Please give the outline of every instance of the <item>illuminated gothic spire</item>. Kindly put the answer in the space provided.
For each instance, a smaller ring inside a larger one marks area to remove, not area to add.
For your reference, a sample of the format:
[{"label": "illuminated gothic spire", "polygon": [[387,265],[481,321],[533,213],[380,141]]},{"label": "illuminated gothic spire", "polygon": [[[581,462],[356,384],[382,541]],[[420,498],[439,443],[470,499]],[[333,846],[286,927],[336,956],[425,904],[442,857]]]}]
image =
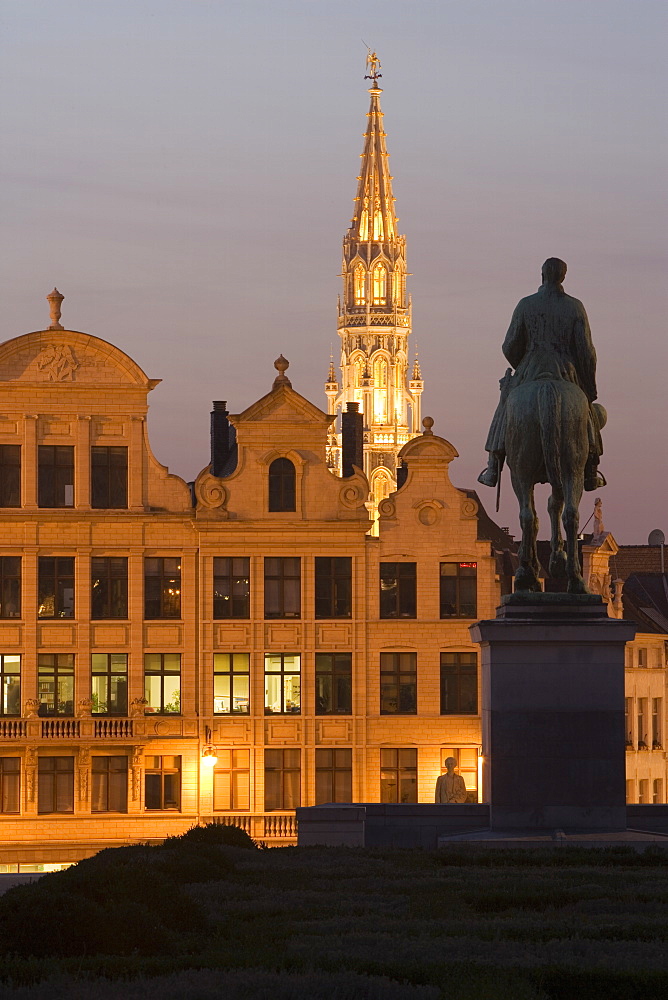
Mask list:
[{"label": "illuminated gothic spire", "polygon": [[364,135],[365,141],[355,203],[355,214],[351,222],[349,236],[356,241],[390,241],[396,237],[397,225],[392,187],[392,177],[389,170],[389,156],[386,146],[386,134],[383,128],[383,114],[380,104],[381,89],[373,85],[369,91],[371,98],[367,129]]},{"label": "illuminated gothic spire", "polygon": [[[338,330],[341,341],[341,382],[340,391],[330,377],[325,386],[330,414],[345,410],[348,402],[357,402],[364,419],[364,466],[371,486],[370,509],[374,513],[380,500],[396,487],[397,454],[405,443],[420,432],[422,377],[408,381],[408,341],[411,325],[411,305],[406,293],[406,238],[399,234],[380,99],[378,55],[369,51],[367,66],[370,100],[353,219],[343,239],[342,279],[343,290],[338,309]],[[331,455],[338,450],[332,443]]]}]

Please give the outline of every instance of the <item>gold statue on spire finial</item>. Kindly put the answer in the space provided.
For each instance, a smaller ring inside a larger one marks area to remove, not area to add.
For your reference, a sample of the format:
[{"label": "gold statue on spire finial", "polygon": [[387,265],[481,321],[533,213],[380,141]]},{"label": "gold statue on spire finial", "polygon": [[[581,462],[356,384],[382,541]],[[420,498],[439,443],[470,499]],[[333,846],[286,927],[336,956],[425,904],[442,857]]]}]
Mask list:
[{"label": "gold statue on spire finial", "polygon": [[379,71],[381,67],[381,64],[376,52],[371,50],[372,49],[367,45],[367,53],[366,68],[367,72],[364,78],[371,80],[373,85],[375,86],[378,79],[379,79],[383,76]]}]

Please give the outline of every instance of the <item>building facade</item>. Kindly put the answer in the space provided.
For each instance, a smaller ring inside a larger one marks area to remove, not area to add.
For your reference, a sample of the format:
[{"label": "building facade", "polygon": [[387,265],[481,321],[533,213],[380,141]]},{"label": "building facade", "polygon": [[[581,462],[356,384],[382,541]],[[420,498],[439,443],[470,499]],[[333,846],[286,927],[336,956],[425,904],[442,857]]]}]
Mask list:
[{"label": "building facade", "polygon": [[272,390],[237,416],[214,408],[216,472],[205,468],[192,488],[154,459],[146,433],[147,394],[155,385],[124,352],[88,334],[62,329],[57,316],[50,328],[10,340],[0,347],[0,570],[2,574],[0,616],[0,865],[66,863],[109,844],[164,837],[207,819],[234,821],[268,844],[293,842],[295,806],[326,801],[430,801],[446,755],[456,755],[472,801],[482,796],[478,781],[480,738],[478,659],[467,628],[476,617],[493,615],[501,590],[497,554],[474,496],[453,488],[447,470],[457,451],[425,421],[424,431],[401,448],[405,483],[380,505],[378,537],[369,536],[368,480],[361,471],[342,479],[326,463],[332,418],[292,389],[281,358]]}]

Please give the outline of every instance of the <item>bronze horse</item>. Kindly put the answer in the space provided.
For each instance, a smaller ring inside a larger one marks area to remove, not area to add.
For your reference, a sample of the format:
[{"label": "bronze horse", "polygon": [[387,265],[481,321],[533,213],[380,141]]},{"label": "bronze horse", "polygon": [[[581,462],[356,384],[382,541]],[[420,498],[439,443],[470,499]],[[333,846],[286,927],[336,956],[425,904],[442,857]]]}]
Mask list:
[{"label": "bronze horse", "polygon": [[[513,489],[519,502],[522,535],[519,551],[519,565],[515,578],[516,590],[540,591],[536,545],[538,522],[534,501],[534,487],[536,483],[549,482],[552,490],[548,503],[551,526],[551,553],[549,567],[550,575],[557,578],[567,577],[567,592],[579,594],[588,592],[582,576],[578,551],[579,506],[584,486],[585,467],[589,453],[588,433],[589,403],[584,391],[575,383],[548,376],[518,386],[508,394],[506,413],[506,451]],[[565,549],[561,529],[562,517],[566,540]]]}]

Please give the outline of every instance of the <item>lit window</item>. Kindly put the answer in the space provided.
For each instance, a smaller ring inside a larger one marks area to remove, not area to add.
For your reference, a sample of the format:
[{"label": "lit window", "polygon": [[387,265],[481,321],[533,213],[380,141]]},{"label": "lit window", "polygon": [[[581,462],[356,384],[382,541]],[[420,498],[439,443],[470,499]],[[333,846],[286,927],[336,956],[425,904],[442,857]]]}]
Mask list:
[{"label": "lit window", "polygon": [[20,678],[21,656],[16,654],[0,654],[0,716],[21,716],[20,688]]},{"label": "lit window", "polygon": [[298,714],[301,710],[301,677],[300,673],[301,657],[297,654],[288,654],[278,653],[265,655],[265,714]]},{"label": "lit window", "polygon": [[354,297],[356,305],[363,305],[366,303],[365,284],[365,270],[361,264],[355,268],[354,275]]},{"label": "lit window", "polygon": [[38,618],[72,618],[74,614],[74,557],[38,557]]},{"label": "lit window", "polygon": [[93,653],[91,657],[92,675],[92,713],[102,715],[118,715],[123,716],[127,714],[127,653]]},{"label": "lit window", "polygon": [[374,268],[373,275],[373,305],[382,305],[386,304],[387,271],[383,265],[379,265]]},{"label": "lit window", "polygon": [[249,653],[214,653],[214,714],[249,714]]},{"label": "lit window", "polygon": [[373,240],[383,240],[384,236],[384,229],[382,212],[378,209],[374,211],[373,230]]},{"label": "lit window", "polygon": [[181,657],[179,653],[145,653],[144,660],[146,713],[177,714],[181,712]]},{"label": "lit window", "polygon": [[368,240],[369,236],[369,213],[367,208],[362,210],[360,223],[359,234],[360,240]]},{"label": "lit window", "polygon": [[40,705],[39,716],[54,716],[59,715],[72,716],[74,712],[74,654],[51,654],[39,653],[38,658],[38,688]]}]

